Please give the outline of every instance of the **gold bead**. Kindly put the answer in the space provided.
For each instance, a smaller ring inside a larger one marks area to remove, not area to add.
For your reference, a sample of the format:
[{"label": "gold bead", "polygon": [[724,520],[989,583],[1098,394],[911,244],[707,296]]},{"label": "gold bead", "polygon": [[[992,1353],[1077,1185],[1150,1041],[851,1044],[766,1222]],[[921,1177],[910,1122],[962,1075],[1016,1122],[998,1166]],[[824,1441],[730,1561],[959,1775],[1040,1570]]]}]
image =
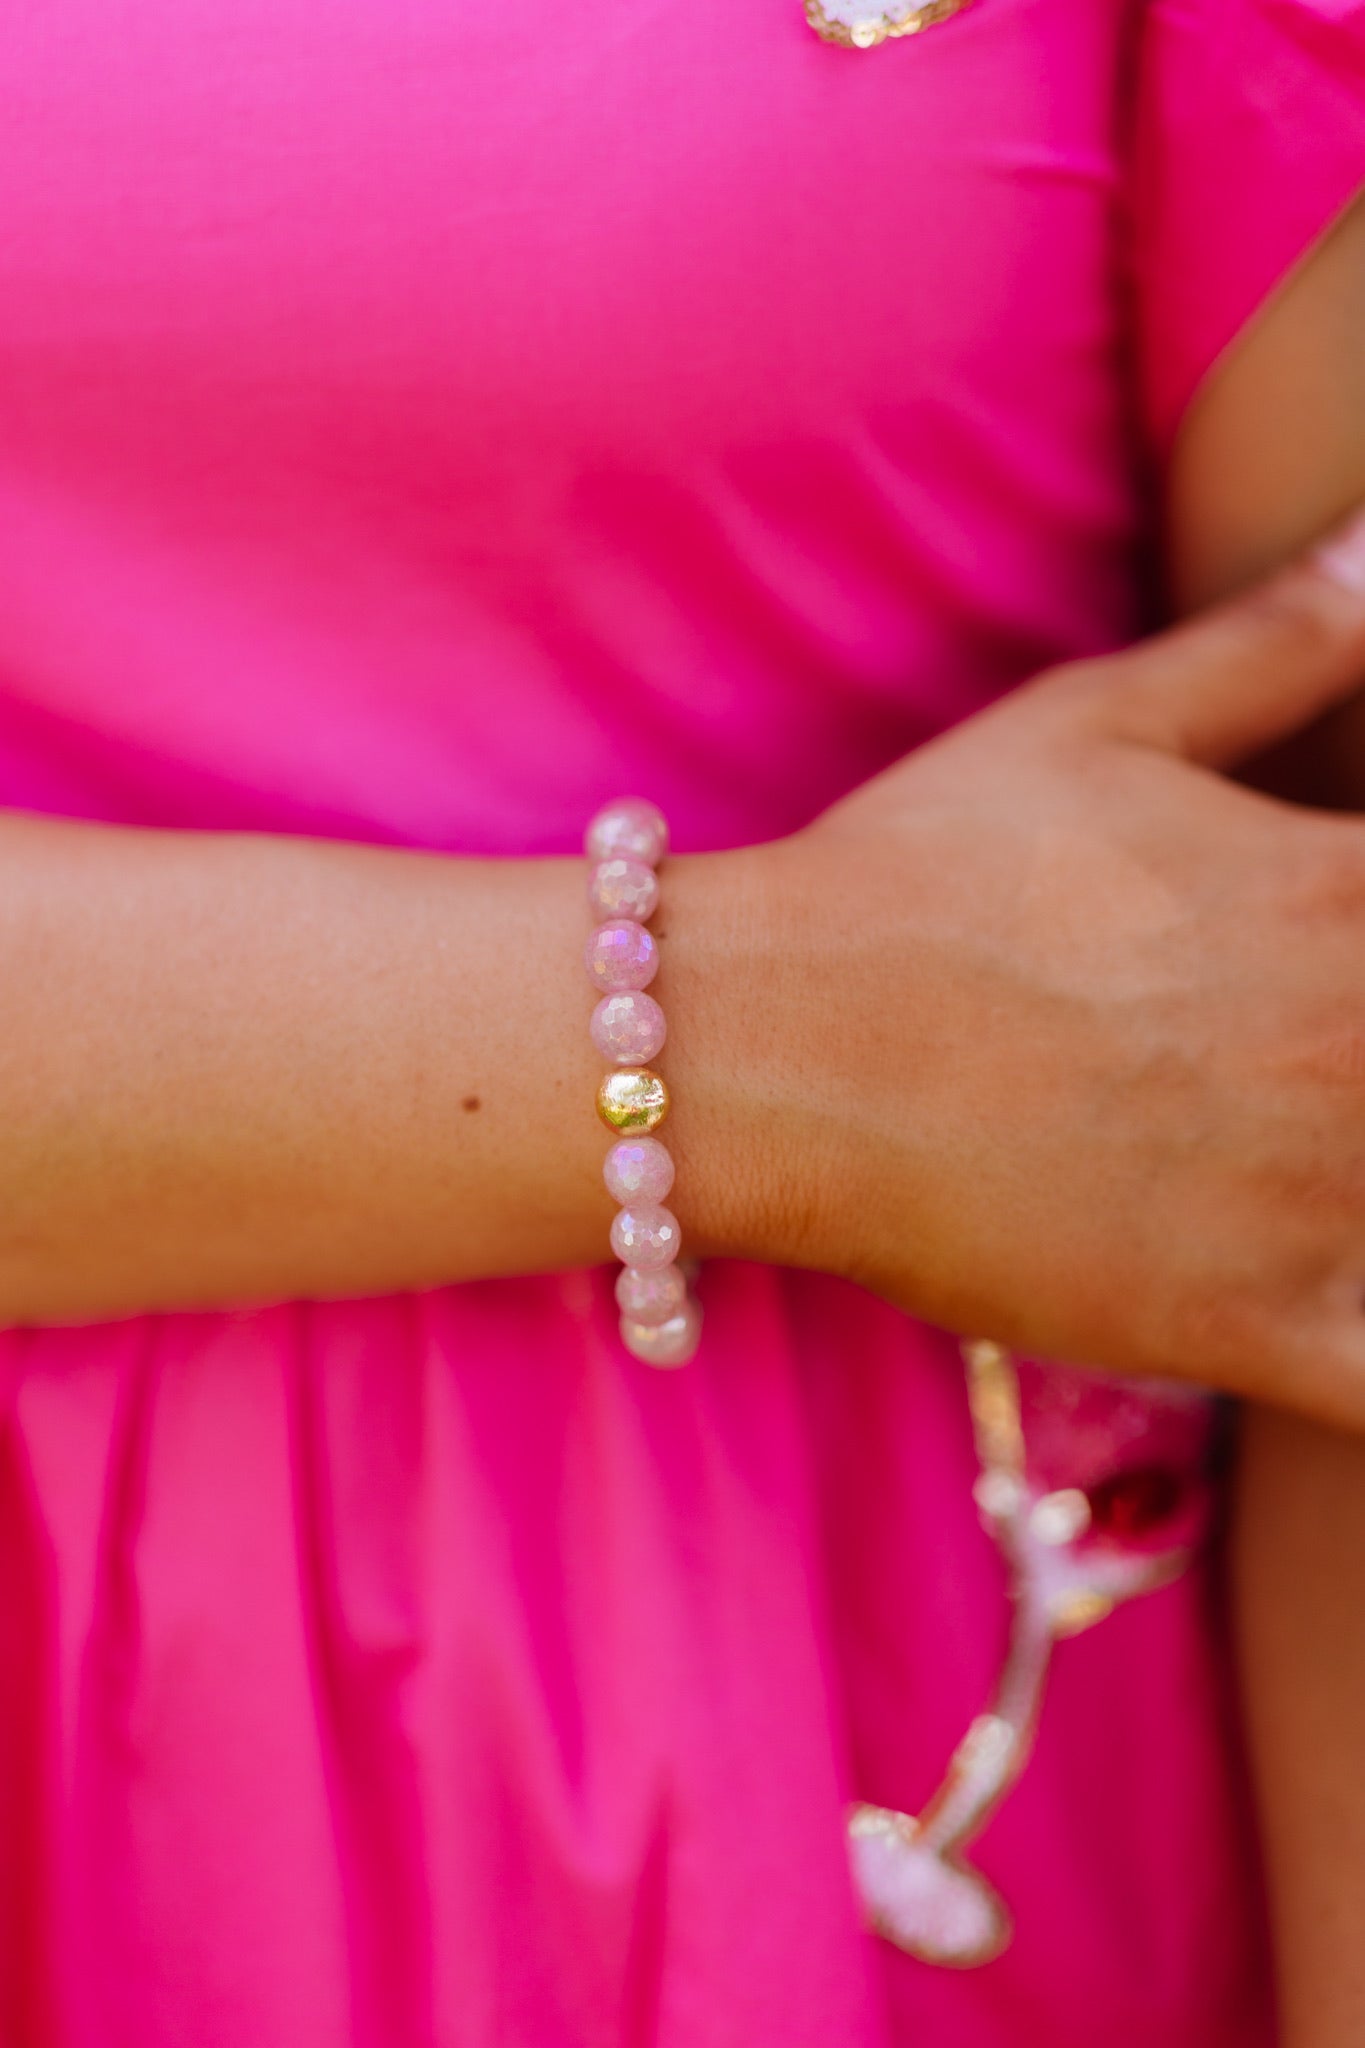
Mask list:
[{"label": "gold bead", "polygon": [[618,1069],[605,1075],[597,1093],[597,1109],[602,1120],[617,1134],[638,1134],[652,1132],[661,1124],[668,1112],[670,1100],[667,1088],[661,1077],[648,1067]]}]

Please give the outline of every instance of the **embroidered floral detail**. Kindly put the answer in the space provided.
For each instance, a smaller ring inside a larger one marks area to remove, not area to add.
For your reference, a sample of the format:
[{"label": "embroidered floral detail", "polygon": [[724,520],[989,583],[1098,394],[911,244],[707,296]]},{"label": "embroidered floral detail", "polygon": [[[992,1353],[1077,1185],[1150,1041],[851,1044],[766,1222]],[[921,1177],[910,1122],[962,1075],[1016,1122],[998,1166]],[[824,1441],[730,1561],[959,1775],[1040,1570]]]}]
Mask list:
[{"label": "embroidered floral detail", "polygon": [[988,1709],[976,1717],[952,1756],[942,1783],[918,1817],[867,1802],[853,1806],[847,1824],[854,1878],[870,1923],[881,1935],[920,1960],[946,1967],[973,1968],[997,1956],[1011,1939],[1010,1911],[963,1855],[1027,1763],[1055,1644],[1100,1622],[1119,1604],[1169,1582],[1184,1569],[1205,1531],[1212,1497],[1208,1476],[1214,1409],[1210,1399],[1189,1387],[1134,1383],[1020,1362],[992,1343],[963,1346],[979,1467],[974,1493],[979,1512],[1010,1566],[1012,1617],[1005,1663]]},{"label": "embroidered floral detail", "polygon": [[804,0],[806,17],[811,27],[824,40],[846,47],[868,49],[892,39],[913,35],[960,12],[970,0],[921,0],[919,5],[910,0],[893,0],[881,7],[864,0]]}]

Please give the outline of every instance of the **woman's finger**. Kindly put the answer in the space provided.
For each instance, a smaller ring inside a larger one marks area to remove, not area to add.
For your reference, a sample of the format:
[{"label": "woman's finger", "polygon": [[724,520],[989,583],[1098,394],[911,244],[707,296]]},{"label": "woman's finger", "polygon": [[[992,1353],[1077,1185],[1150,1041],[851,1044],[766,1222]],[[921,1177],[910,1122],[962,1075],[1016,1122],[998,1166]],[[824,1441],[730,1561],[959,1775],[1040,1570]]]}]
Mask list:
[{"label": "woman's finger", "polygon": [[1105,661],[1101,668],[1105,723],[1118,735],[1211,767],[1228,768],[1297,731],[1365,685],[1365,515],[1362,511],[1340,531],[1283,570],[1203,614]]},{"label": "woman's finger", "polygon": [[1361,1303],[1355,1315],[1339,1313],[1318,1322],[1306,1317],[1301,1327],[1282,1339],[1271,1355],[1246,1376],[1236,1390],[1253,1398],[1288,1407],[1347,1431],[1365,1434],[1365,1293],[1363,1289]]}]

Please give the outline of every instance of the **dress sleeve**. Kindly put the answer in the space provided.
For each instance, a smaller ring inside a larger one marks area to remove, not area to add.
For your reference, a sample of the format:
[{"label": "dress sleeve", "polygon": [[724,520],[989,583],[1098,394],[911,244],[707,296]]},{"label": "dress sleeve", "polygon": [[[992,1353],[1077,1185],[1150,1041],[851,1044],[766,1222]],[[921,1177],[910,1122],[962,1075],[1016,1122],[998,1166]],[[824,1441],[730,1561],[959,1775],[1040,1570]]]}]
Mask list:
[{"label": "dress sleeve", "polygon": [[1138,52],[1133,171],[1134,232],[1140,389],[1148,437],[1163,462],[1187,407],[1202,381],[1250,317],[1365,185],[1365,0],[1147,0]]}]

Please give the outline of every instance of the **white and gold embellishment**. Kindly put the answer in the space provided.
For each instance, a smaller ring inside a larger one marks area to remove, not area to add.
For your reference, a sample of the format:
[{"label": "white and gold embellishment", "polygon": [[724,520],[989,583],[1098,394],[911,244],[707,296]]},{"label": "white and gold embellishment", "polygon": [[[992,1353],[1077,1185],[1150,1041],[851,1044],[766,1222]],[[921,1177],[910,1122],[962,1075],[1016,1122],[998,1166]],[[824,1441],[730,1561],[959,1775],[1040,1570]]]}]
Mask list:
[{"label": "white and gold embellishment", "polygon": [[[1028,1471],[1019,1380],[1012,1356],[984,1340],[963,1346],[979,1470],[974,1497],[1010,1568],[1012,1612],[1007,1652],[994,1696],[960,1740],[938,1788],[917,1816],[871,1802],[856,1802],[848,1815],[848,1839],[855,1885],[870,1925],[888,1941],[927,1964],[960,1969],[979,1967],[1000,1954],[1012,1938],[1011,1912],[970,1859],[967,1853],[1025,1767],[1031,1751],[1055,1644],[1102,1621],[1116,1606],[1167,1583],[1184,1569],[1191,1553],[1176,1524],[1164,1535],[1159,1523],[1146,1539],[1122,1541],[1092,1528],[1092,1497],[1077,1487],[1045,1491]],[[1191,1398],[1183,1388],[1175,1398],[1184,1406]]]},{"label": "white and gold embellishment", "polygon": [[959,13],[970,0],[921,0],[917,5],[911,0],[892,0],[886,5],[868,4],[868,0],[804,0],[807,21],[816,34],[826,41],[846,47],[868,49],[892,39],[916,34]]}]

